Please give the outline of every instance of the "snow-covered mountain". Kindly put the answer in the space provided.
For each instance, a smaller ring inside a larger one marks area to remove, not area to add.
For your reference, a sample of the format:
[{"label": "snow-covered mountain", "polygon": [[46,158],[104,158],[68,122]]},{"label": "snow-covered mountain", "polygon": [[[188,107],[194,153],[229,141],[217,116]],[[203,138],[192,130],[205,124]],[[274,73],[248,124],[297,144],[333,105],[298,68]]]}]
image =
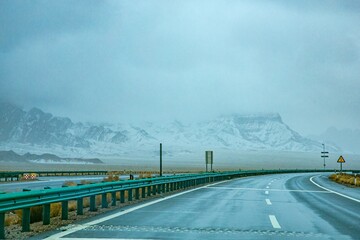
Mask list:
[{"label": "snow-covered mountain", "polygon": [[69,118],[55,117],[36,108],[27,111],[8,103],[0,103],[0,150],[16,150],[20,152],[30,151],[59,153],[71,155],[75,153],[89,156],[116,155],[124,156],[141,154],[142,151],[154,151],[154,155],[160,142],[165,143],[172,152],[185,152],[200,148],[205,149],[257,150],[296,151],[306,152],[321,151],[321,143],[303,137],[288,127],[282,120],[279,114],[235,115],[222,116],[212,120],[192,123],[184,123],[177,121],[166,124],[151,123],[147,122],[141,125],[123,124],[102,124],[74,123]]}]

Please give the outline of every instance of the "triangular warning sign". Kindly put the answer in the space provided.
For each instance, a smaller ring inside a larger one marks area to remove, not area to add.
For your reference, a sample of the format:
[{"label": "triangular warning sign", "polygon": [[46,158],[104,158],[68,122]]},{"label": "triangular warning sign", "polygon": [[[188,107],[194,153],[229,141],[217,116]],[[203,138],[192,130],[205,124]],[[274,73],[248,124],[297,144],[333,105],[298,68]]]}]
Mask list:
[{"label": "triangular warning sign", "polygon": [[343,157],[341,155],[337,161],[339,163],[345,163],[345,161]]}]

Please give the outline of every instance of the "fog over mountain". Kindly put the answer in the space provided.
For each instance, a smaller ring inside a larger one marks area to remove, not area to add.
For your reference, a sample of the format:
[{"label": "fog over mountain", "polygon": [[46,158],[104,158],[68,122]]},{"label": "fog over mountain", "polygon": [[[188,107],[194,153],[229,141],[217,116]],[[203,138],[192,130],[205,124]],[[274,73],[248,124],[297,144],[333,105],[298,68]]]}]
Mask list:
[{"label": "fog over mountain", "polygon": [[[206,121],[186,123],[178,121],[173,121],[166,124],[161,124],[154,122],[146,122],[140,125],[134,125],[130,123],[116,124],[108,124],[74,123],[71,119],[64,117],[56,117],[37,108],[25,111],[14,105],[7,103],[0,103],[0,150],[16,150],[23,154],[28,151],[41,153],[46,152],[62,153],[62,155],[107,156],[118,156],[130,158],[157,154],[157,149],[160,142],[167,146],[165,153],[172,157],[177,157],[199,151],[210,149],[261,151],[263,150],[280,151],[317,152],[321,150],[321,143],[305,138],[287,126],[282,120],[280,115],[275,113],[246,115],[237,114],[222,116]],[[334,147],[329,147],[333,151],[339,151]]]},{"label": "fog over mountain", "polygon": [[[319,134],[332,126],[341,129],[360,129],[360,80],[360,27],[360,0],[337,1],[331,0],[318,1],[310,0],[295,1],[283,0],[266,1],[238,0],[221,1],[215,0],[174,1],[162,0],[152,1],[114,0],[100,1],[78,0],[74,1],[18,0],[0,0],[0,100],[14,103],[29,110],[34,106],[58,116],[67,116],[76,122],[111,122],[138,123],[142,120],[153,122],[167,122],[177,119],[183,122],[201,122],[234,113],[254,113],[278,112],[287,125],[303,134]],[[61,137],[71,145],[83,145],[90,144],[76,134]],[[53,141],[60,141],[58,133],[56,138],[46,136]],[[64,127],[70,122],[63,121]]]},{"label": "fog over mountain", "polygon": [[324,132],[318,135],[309,135],[309,137],[316,140],[334,145],[336,144],[338,146],[343,150],[347,152],[358,153],[360,152],[360,129],[338,129],[334,127],[330,127]]}]

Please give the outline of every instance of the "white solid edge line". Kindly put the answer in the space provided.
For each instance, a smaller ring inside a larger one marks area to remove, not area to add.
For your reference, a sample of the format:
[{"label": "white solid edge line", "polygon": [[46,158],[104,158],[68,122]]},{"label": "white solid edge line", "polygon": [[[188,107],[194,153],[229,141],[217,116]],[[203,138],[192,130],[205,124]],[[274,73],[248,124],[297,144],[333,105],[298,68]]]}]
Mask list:
[{"label": "white solid edge line", "polygon": [[46,238],[43,239],[45,240],[56,240],[61,238],[62,237],[81,230],[85,229],[85,228],[111,219],[114,218],[121,216],[134,211],[166,200],[194,191],[205,188],[209,186],[220,184],[229,181],[229,180],[219,182],[215,183],[205,186],[197,188],[182,192],[172,195],[159,199],[131,208],[99,219],[86,223],[79,225],[76,226],[65,231],[58,233],[57,233]]},{"label": "white solid edge line", "polygon": [[315,185],[327,191],[338,195],[351,200],[355,201],[360,203],[360,200],[346,195],[335,191],[331,190],[320,185],[313,180],[314,177],[319,176],[321,175],[315,175],[317,176],[312,176],[310,179],[311,182]]},{"label": "white solid edge line", "polygon": [[269,215],[269,218],[274,229],[275,228],[280,229],[281,227],[275,216],[276,215]]},{"label": "white solid edge line", "polygon": [[269,200],[271,199],[265,199],[265,200],[267,204],[268,205],[272,205],[271,201]]}]

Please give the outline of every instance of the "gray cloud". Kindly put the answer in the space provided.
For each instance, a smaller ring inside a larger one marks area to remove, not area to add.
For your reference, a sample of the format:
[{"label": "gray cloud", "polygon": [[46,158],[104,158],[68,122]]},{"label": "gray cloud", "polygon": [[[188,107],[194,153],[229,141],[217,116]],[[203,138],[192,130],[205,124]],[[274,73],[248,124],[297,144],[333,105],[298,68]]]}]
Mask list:
[{"label": "gray cloud", "polygon": [[78,120],[105,121],[128,121],[170,119],[197,119],[235,112],[279,112],[288,124],[303,133],[321,132],[330,126],[359,128],[360,80],[360,29],[356,26],[359,20],[359,1],[329,1],[319,4],[312,1],[280,1],[79,1],[2,1],[0,9],[1,35],[0,50],[0,93],[2,98],[27,107],[36,106],[59,115],[65,115]]}]

